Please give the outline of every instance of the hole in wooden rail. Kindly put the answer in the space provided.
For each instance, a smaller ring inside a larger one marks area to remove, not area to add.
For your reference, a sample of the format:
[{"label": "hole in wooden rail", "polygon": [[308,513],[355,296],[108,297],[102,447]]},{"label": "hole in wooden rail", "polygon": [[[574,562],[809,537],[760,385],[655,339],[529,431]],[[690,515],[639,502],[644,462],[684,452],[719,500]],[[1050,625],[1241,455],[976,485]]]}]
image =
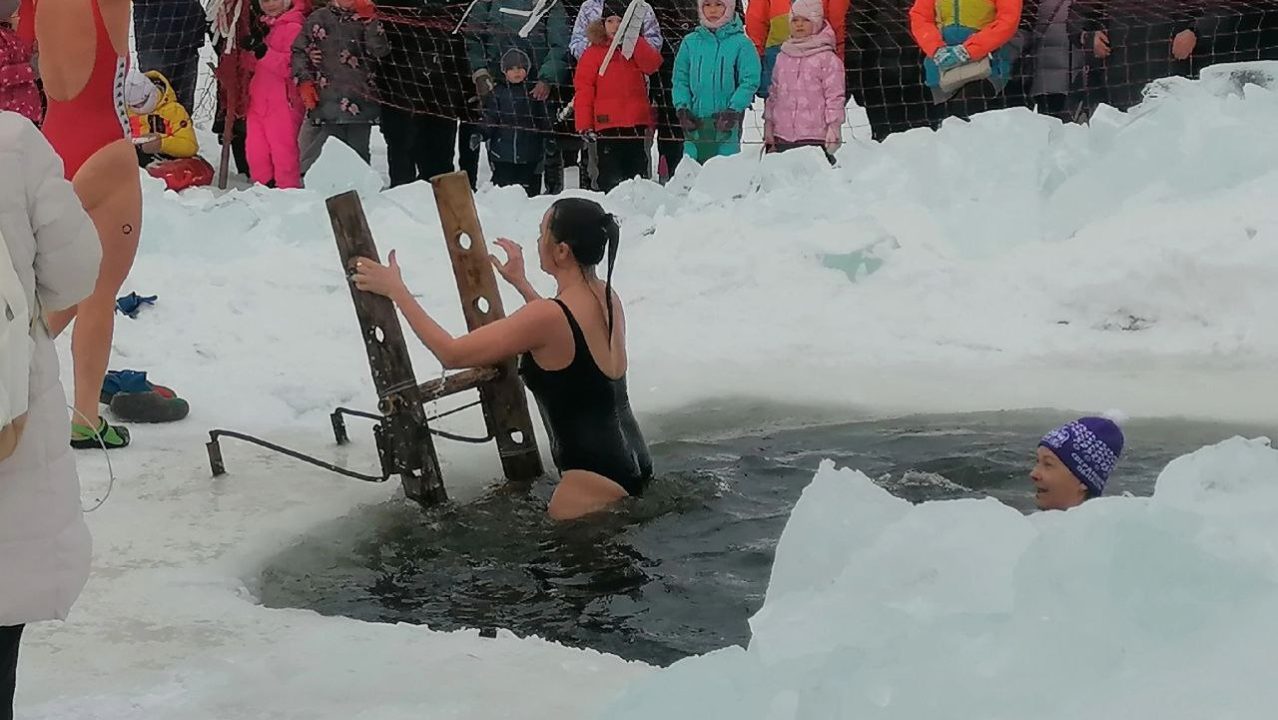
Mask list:
[{"label": "hole in wooden rail", "polygon": [[385,342],[385,336],[382,327],[378,326],[374,328],[373,334],[375,339],[380,343]]},{"label": "hole in wooden rail", "polygon": [[510,438],[512,442],[518,445],[523,445],[525,438],[524,433],[520,430],[517,429],[510,432]]},{"label": "hole in wooden rail", "polygon": [[463,232],[458,234],[456,241],[459,247],[463,250],[470,250],[472,246],[472,239],[467,233]]},{"label": "hole in wooden rail", "polygon": [[481,314],[487,314],[490,309],[490,305],[486,297],[482,296],[475,299],[474,305]]}]

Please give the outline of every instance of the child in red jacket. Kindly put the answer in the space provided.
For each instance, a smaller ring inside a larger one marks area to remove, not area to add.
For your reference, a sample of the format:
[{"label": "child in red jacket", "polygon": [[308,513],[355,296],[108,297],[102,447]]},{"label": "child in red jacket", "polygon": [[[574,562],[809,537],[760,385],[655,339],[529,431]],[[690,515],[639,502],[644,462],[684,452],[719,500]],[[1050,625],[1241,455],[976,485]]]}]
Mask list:
[{"label": "child in red jacket", "polygon": [[620,43],[602,73],[600,72],[613,40],[620,28],[625,6],[620,0],[605,0],[602,18],[587,27],[587,37],[591,43],[581,57],[574,78],[575,91],[574,112],[577,131],[590,142],[596,143],[598,162],[597,190],[608,192],[625,180],[647,174],[649,159],[645,146],[645,132],[655,124],[653,110],[648,100],[647,76],[656,72],[662,64],[662,56],[642,37],[637,38],[632,56],[625,57]]}]

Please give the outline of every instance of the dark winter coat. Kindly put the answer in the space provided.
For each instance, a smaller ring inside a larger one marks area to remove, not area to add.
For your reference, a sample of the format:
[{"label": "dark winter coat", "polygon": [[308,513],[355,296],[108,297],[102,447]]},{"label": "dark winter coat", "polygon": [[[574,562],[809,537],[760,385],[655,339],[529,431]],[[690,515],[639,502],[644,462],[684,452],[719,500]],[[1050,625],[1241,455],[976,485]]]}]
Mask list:
[{"label": "dark winter coat", "polygon": [[[134,35],[138,51],[142,53],[185,50],[202,46],[205,42],[208,25],[204,8],[200,0],[133,0]],[[252,10],[257,13],[255,1]]]},{"label": "dark winter coat", "polygon": [[[679,123],[673,101],[673,73],[680,39],[692,32],[700,25],[695,3],[685,0],[648,0],[657,19],[662,34],[671,39],[659,48],[663,59],[662,67],[650,77],[650,96],[657,115],[657,132],[659,137],[665,139],[683,139],[684,135]],[[738,6],[738,15],[742,12]]]},{"label": "dark winter coat", "polygon": [[1084,72],[1095,63],[1091,42],[1099,28],[1100,6],[1088,0],[1043,0],[1038,3],[1026,3],[1023,26],[1030,35],[1025,47],[1025,59],[1022,69],[1028,78],[1030,97],[1045,95],[1068,95],[1084,90]]},{"label": "dark winter coat", "polygon": [[[1151,2],[1147,0],[1074,0],[1094,18],[1098,27],[1107,31],[1112,54],[1102,63],[1106,102],[1120,109],[1130,108],[1142,100],[1145,87],[1153,80],[1178,75],[1187,75],[1191,70],[1191,62],[1174,59],[1172,53],[1172,40],[1181,30],[1192,29],[1200,35],[1196,53],[1201,52],[1210,41],[1211,26],[1205,0],[1182,0],[1173,4]],[[1091,43],[1090,35],[1084,42],[1084,46]]]},{"label": "dark winter coat", "polygon": [[[386,57],[390,50],[383,24],[378,20],[364,21],[350,11],[330,6],[315,11],[306,19],[303,29],[293,46],[293,74],[299,82],[313,82],[319,93],[319,106],[309,114],[311,119],[327,123],[350,124],[375,122],[381,113],[373,81],[375,65],[378,59]],[[310,61],[310,52],[319,49],[322,59],[317,66]]]},{"label": "dark winter coat", "polygon": [[[504,54],[512,48],[520,49],[531,58],[530,77],[554,85],[567,83],[569,79],[569,50],[570,30],[563,6],[556,0],[477,0],[466,20],[467,36],[466,42],[471,74],[485,68],[495,80],[501,77],[500,62]],[[521,29],[532,22],[525,37],[520,36]]]},{"label": "dark winter coat", "polygon": [[913,0],[853,0],[846,25],[845,60],[847,94],[866,109],[875,139],[881,140],[891,133],[929,125],[932,100],[923,80],[923,54],[911,35],[908,12]]},{"label": "dark winter coat", "polygon": [[483,128],[491,161],[521,164],[535,164],[541,162],[544,153],[545,133],[550,131],[551,123],[546,102],[534,100],[531,96],[532,83],[528,81],[516,85],[502,81],[486,99],[485,106]]},{"label": "dark winter coat", "polygon": [[375,81],[379,96],[384,104],[416,113],[468,119],[477,114],[478,106],[466,102],[474,93],[466,58],[465,40],[462,35],[453,33],[464,7],[441,0],[380,0],[377,5],[380,19],[386,32],[388,54],[379,61]]}]

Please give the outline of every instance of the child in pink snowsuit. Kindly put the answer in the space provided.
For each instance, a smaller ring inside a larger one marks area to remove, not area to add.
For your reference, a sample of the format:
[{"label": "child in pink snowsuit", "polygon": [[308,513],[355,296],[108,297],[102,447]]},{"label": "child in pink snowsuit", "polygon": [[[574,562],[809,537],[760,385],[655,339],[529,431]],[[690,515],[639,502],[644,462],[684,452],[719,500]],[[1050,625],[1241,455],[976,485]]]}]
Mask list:
[{"label": "child in pink snowsuit", "polygon": [[249,88],[246,149],[252,181],[263,184],[274,182],[276,188],[301,188],[300,155],[298,138],[305,111],[291,68],[293,43],[302,30],[305,15],[293,0],[258,0],[265,15],[262,20],[268,29],[264,51],[259,58]]},{"label": "child in pink snowsuit", "polygon": [[835,50],[837,42],[833,28],[825,21],[821,0],[794,0],[791,11],[791,37],[782,44],[773,69],[770,92],[765,104],[764,117],[765,144],[770,151],[779,152],[803,146],[823,147],[832,164],[834,151],[841,145],[841,128],[845,118],[845,92],[843,63]]},{"label": "child in pink snowsuit", "polygon": [[11,111],[25,116],[33,123],[39,125],[42,119],[42,105],[40,93],[36,85],[36,75],[32,66],[33,50],[8,23],[18,4],[15,0],[0,0],[0,110]]}]

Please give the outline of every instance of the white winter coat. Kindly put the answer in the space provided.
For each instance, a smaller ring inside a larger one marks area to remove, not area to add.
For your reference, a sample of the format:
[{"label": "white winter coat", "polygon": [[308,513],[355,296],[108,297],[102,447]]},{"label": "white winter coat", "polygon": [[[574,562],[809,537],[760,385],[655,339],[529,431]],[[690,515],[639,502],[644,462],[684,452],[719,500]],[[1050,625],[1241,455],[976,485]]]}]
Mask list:
[{"label": "white winter coat", "polygon": [[[0,627],[65,618],[88,578],[91,551],[90,536],[83,517],[76,465],[69,448],[70,424],[55,346],[45,332],[38,330],[31,374],[28,423],[14,455],[0,462]],[[0,225],[15,268],[30,301],[37,297],[44,311],[65,309],[87,297],[95,286],[101,255],[99,239],[70,184],[64,179],[62,163],[37,129],[25,117],[0,111]]]}]

